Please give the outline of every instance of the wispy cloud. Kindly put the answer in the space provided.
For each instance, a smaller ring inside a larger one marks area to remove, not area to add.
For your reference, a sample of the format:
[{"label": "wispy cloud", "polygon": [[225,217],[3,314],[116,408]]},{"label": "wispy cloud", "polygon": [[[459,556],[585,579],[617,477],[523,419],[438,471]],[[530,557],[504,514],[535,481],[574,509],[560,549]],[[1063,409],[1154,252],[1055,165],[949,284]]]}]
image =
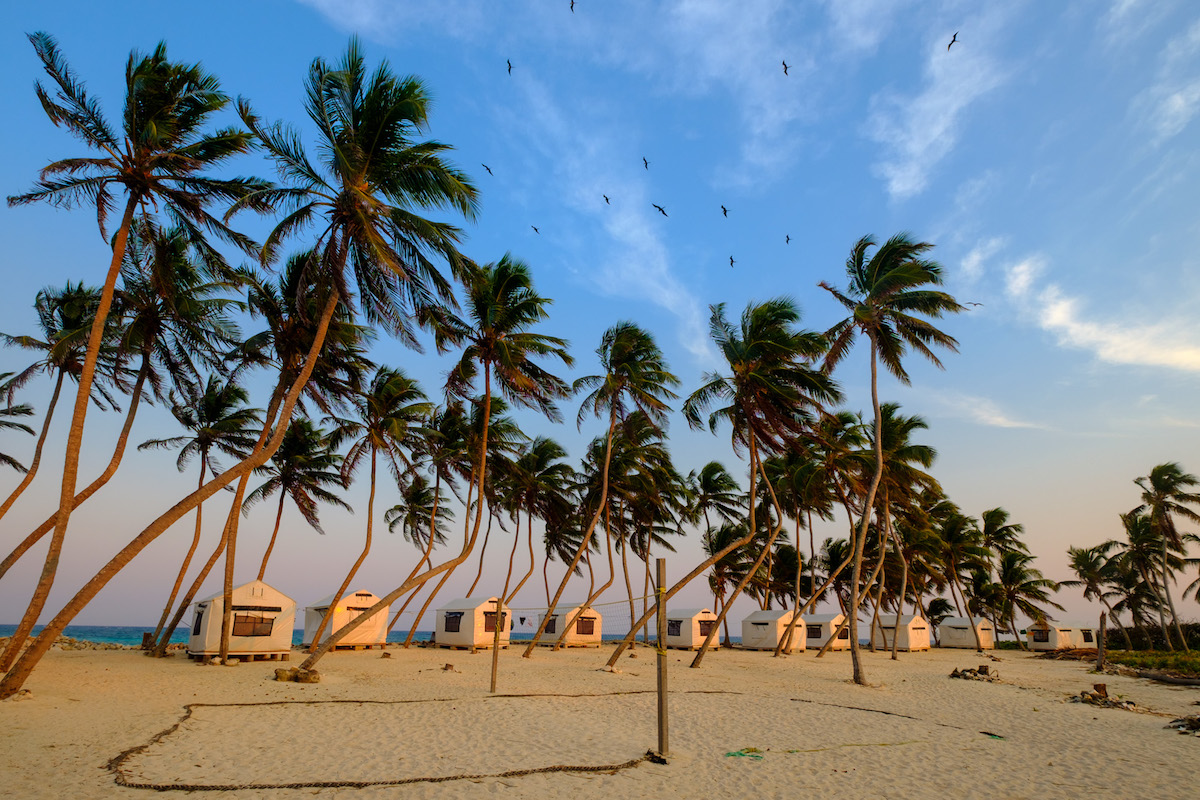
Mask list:
[{"label": "wispy cloud", "polygon": [[961,273],[965,280],[973,283],[983,276],[987,262],[1000,251],[1007,242],[1006,237],[989,237],[980,241],[968,252],[961,262]]},{"label": "wispy cloud", "polygon": [[1183,32],[1169,40],[1162,49],[1156,81],[1133,100],[1132,113],[1150,127],[1154,144],[1161,143],[1181,133],[1200,112],[1200,20],[1196,20]]},{"label": "wispy cloud", "polygon": [[944,415],[986,426],[1013,429],[1048,429],[1047,425],[1018,419],[1007,412],[995,401],[990,398],[971,394],[944,390],[921,397],[923,403],[929,403]]},{"label": "wispy cloud", "polygon": [[1011,299],[1041,328],[1055,335],[1060,345],[1088,351],[1102,361],[1114,364],[1161,367],[1187,372],[1200,372],[1200,340],[1191,319],[1170,314],[1158,317],[1154,322],[1131,319],[1110,318],[1099,320],[1088,318],[1082,301],[1065,293],[1058,285],[1051,283],[1040,287],[1037,282],[1047,262],[1043,257],[1035,255],[1009,267],[1006,276],[1007,291]]}]

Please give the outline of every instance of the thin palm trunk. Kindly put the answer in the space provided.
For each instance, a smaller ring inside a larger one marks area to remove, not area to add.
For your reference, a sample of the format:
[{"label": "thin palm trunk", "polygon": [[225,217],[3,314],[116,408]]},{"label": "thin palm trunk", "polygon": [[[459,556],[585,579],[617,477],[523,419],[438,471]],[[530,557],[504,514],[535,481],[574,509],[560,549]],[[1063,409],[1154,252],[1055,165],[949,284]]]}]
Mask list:
[{"label": "thin palm trunk", "polygon": [[860,583],[862,575],[862,560],[870,515],[882,476],[883,466],[882,437],[882,417],[878,394],[877,365],[878,344],[872,334],[870,342],[872,404],[874,412],[874,438],[875,468],[869,490],[863,504],[862,518],[854,546],[854,559],[850,584],[849,621],[851,658],[853,666],[853,681],[859,685],[867,685],[866,674],[859,651],[857,615],[860,603]]},{"label": "thin palm trunk", "polygon": [[[850,623],[849,618],[849,613],[850,605],[848,601],[843,604],[843,599],[840,595],[838,598],[839,605],[846,617],[819,651],[816,657],[821,658],[826,654],[836,640],[842,629],[849,627]],[[868,591],[879,575],[879,571],[882,567],[882,561],[877,566],[875,571],[869,577],[864,587],[865,591]]]},{"label": "thin palm trunk", "polygon": [[[203,490],[195,491],[177,503],[151,523],[97,572],[47,625],[0,682],[0,700],[13,695],[20,689],[34,668],[66,626],[133,558],[178,520],[202,502],[234,481],[250,475],[277,451],[283,439],[286,426],[280,425],[265,446],[261,440],[250,455],[208,483]],[[313,370],[338,301],[336,293],[326,304],[301,372],[292,383],[283,404],[281,418],[289,418],[296,403]],[[264,432],[270,423],[269,418],[264,426]]]},{"label": "thin palm trunk", "polygon": [[1185,652],[1191,652],[1179,622],[1178,617],[1169,588],[1170,576],[1167,564],[1167,543],[1165,535],[1162,540],[1161,557],[1161,565],[1163,580],[1163,592],[1168,604],[1174,626],[1182,647]]},{"label": "thin palm trunk", "polygon": [[42,428],[37,441],[33,458],[28,470],[18,485],[0,507],[0,518],[1,520],[11,507],[32,481],[37,473],[40,464],[43,448],[54,411],[66,373],[59,368],[55,386],[46,413]]},{"label": "thin palm trunk", "polygon": [[[421,557],[406,579],[409,580],[418,573],[426,563],[432,564],[431,555],[437,532],[437,515],[440,503],[440,486],[441,472],[435,470],[434,499],[430,519],[430,528],[428,538]],[[416,592],[411,592],[404,603],[393,617],[387,628],[389,634],[416,595]]]},{"label": "thin palm trunk", "polygon": [[[852,563],[853,555],[849,554],[838,567],[834,569],[819,588],[815,588],[801,611],[801,616],[810,612],[815,606],[820,596],[829,588],[844,569]],[[774,654],[777,658],[782,651],[783,642],[777,643]],[[793,620],[789,624],[789,631],[798,623],[797,618],[793,616]]]},{"label": "thin palm trunk", "polygon": [[1150,588],[1155,598],[1155,607],[1158,615],[1160,627],[1162,631],[1168,650],[1174,652],[1174,648],[1168,625],[1164,613],[1164,607],[1163,598],[1159,591],[1157,582],[1147,571],[1144,567],[1140,567],[1139,571],[1142,576],[1143,580]]},{"label": "thin palm trunk", "polygon": [[593,604],[615,581],[615,560],[610,522],[610,508],[606,508],[604,525],[607,550],[609,573],[607,581],[598,589],[590,590],[585,603],[581,606],[567,619],[567,623],[560,632],[554,644],[553,649],[558,651],[568,632],[574,625],[579,616]]},{"label": "thin palm trunk", "polygon": [[[630,619],[632,620],[635,615],[635,604],[627,557],[630,541],[633,533],[631,532],[622,542],[621,553],[622,569],[627,590]],[[549,593],[547,589],[547,603],[549,600]]]},{"label": "thin palm trunk", "polygon": [[482,575],[487,547],[490,539],[490,534],[495,517],[495,515],[489,510],[488,524],[485,533],[484,539],[481,545],[477,574],[468,591],[466,596],[471,597]]},{"label": "thin palm trunk", "polygon": [[329,605],[314,635],[309,652],[314,652],[339,602],[346,592],[355,575],[369,553],[372,544],[373,522],[373,508],[376,491],[377,449],[372,446],[369,478],[370,484],[368,503],[368,513],[366,523],[366,534],[364,548],[335,593],[333,600]]},{"label": "thin palm trunk", "polygon": [[199,590],[224,551],[226,539],[223,531],[216,547],[193,581],[187,592],[183,595],[170,622],[157,637],[153,652],[154,657],[163,657],[172,635],[179,625]]},{"label": "thin palm trunk", "polygon": [[907,593],[908,585],[908,560],[904,552],[900,538],[891,525],[889,517],[888,531],[894,543],[901,561],[902,571],[901,589],[897,601],[897,615],[896,624],[893,630],[893,640],[891,654],[891,660],[898,660],[898,634],[904,599]]},{"label": "thin palm trunk", "polygon": [[[193,539],[179,571],[152,637],[152,642],[157,642],[171,610],[186,573],[187,569],[200,541],[202,525],[202,514],[203,504],[199,504],[196,509],[196,518]],[[203,487],[207,463],[207,453],[202,451],[200,455],[201,468],[197,488]]]},{"label": "thin palm trunk", "polygon": [[263,581],[267,565],[279,532],[284,505],[286,497],[286,492],[281,490],[277,511],[272,534],[264,554],[256,580]]},{"label": "thin palm trunk", "polygon": [[965,594],[958,582],[957,572],[952,573],[953,584],[958,587],[958,590],[963,599],[963,604],[966,609],[968,621],[971,627],[977,647],[977,652],[982,653],[982,643],[977,624],[975,620],[975,615],[971,613],[971,610]]},{"label": "thin palm trunk", "polygon": [[1097,595],[1108,612],[1108,616],[1117,626],[1125,642],[1127,651],[1133,649],[1130,637],[1127,630],[1122,623],[1116,613],[1106,599],[1101,595]]}]

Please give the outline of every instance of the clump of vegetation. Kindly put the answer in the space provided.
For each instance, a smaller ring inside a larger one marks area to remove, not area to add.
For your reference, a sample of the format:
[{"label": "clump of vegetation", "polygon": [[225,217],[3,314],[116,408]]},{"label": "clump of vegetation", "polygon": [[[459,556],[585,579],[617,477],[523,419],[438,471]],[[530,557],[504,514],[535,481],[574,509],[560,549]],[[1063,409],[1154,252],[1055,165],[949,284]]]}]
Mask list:
[{"label": "clump of vegetation", "polygon": [[1118,651],[1111,651],[1106,654],[1107,661],[1131,667],[1135,669],[1157,670],[1188,677],[1200,677],[1200,653],[1190,652],[1142,651],[1138,652]]}]

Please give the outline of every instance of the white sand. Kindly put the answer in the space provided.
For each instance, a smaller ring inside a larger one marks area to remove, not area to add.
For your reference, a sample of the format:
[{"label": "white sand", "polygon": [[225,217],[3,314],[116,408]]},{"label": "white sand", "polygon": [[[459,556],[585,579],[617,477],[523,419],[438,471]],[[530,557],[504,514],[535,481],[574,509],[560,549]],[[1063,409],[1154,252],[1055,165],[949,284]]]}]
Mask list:
[{"label": "white sand", "polygon": [[[0,781],[7,797],[150,797],[148,790],[117,786],[108,761],[176,724],[189,704],[199,704],[176,730],[124,760],[122,770],[129,781],[205,785],[395,781],[416,777],[483,775],[555,765],[607,765],[633,760],[656,745],[653,650],[639,649],[637,659],[622,658],[619,675],[601,670],[610,648],[521,656],[519,648],[502,652],[500,682],[503,694],[594,695],[579,697],[489,697],[489,654],[417,649],[334,654],[321,661],[322,683],[309,686],[271,681],[277,662],[256,662],[229,668],[199,666],[180,657],[156,661],[133,651],[51,652],[28,684],[32,695],[0,703]],[[919,798],[1196,797],[1200,739],[1163,729],[1170,718],[1196,712],[1200,691],[1114,676],[1094,676],[1080,663],[1037,660],[1011,651],[999,652],[1000,685],[948,679],[949,670],[986,662],[971,651],[932,651],[889,660],[887,654],[865,654],[873,688],[851,685],[847,652],[774,659],[769,652],[710,652],[700,670],[687,669],[692,654],[671,653],[671,761],[667,766],[645,763],[614,773],[560,773],[362,788],[242,789],[208,795],[235,798],[361,797],[376,798],[476,797],[504,790],[507,798],[794,797],[809,793],[842,798]],[[1155,714],[1102,709],[1065,701],[1097,681]],[[762,758],[725,756],[746,747],[759,748]],[[449,662],[462,672],[442,671]]]}]

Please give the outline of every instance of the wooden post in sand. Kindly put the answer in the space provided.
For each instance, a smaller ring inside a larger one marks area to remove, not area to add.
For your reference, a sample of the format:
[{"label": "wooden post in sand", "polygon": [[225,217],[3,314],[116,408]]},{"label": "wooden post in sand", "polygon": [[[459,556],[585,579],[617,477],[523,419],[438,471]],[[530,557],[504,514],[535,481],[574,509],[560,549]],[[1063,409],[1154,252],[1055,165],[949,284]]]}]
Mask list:
[{"label": "wooden post in sand", "polygon": [[657,639],[656,643],[657,661],[658,755],[665,757],[669,756],[668,729],[668,693],[667,656],[665,644],[667,632],[667,613],[664,602],[664,595],[666,584],[665,558],[656,558],[657,625]]},{"label": "wooden post in sand", "polygon": [[1096,667],[1096,671],[1103,671],[1105,666],[1106,632],[1106,612],[1100,612],[1097,642],[1097,647],[1098,653]]}]

